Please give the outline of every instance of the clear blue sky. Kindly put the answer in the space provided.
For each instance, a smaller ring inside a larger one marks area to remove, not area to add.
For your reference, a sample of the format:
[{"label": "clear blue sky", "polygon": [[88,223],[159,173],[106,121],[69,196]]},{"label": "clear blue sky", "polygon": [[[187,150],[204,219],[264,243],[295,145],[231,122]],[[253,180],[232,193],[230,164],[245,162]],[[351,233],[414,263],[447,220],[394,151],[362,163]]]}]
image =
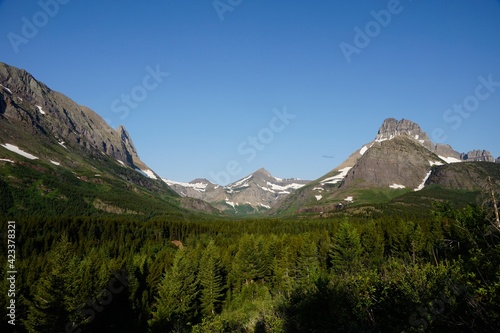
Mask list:
[{"label": "clear blue sky", "polygon": [[[459,151],[483,148],[500,157],[500,1],[490,0],[414,0],[388,1],[307,1],[221,0],[218,14],[212,0],[129,1],[65,0],[55,9],[53,0],[44,0],[51,15],[46,14],[38,1],[0,0],[0,61],[25,69],[52,88],[93,109],[115,128],[122,123],[128,129],[143,161],[163,177],[180,181],[203,177],[215,180],[211,175],[232,170],[231,181],[241,178],[263,166],[276,176],[316,179],[340,164],[349,154],[374,138],[381,123],[386,117],[405,118],[418,122],[431,137],[434,128],[441,128],[449,144]],[[480,75],[499,84],[479,89],[479,98],[475,97]],[[278,120],[273,110],[284,111],[296,117],[283,122]],[[348,62],[340,45],[358,47]],[[445,111],[465,102],[471,112]],[[371,35],[369,43],[356,35],[355,27]],[[392,17],[381,15],[377,24],[372,12],[388,11]],[[158,67],[161,72],[157,82],[147,74]],[[125,104],[121,97],[128,94],[135,98]],[[33,24],[37,31],[29,30],[26,22]],[[256,142],[249,141],[248,136],[258,137]]]}]

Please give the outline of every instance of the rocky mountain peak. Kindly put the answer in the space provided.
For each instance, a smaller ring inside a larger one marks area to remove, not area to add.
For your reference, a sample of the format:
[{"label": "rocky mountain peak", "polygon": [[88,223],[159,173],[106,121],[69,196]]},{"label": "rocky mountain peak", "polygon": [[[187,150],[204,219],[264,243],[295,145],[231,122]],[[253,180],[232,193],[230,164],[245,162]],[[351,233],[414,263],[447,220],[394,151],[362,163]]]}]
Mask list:
[{"label": "rocky mountain peak", "polygon": [[5,136],[10,138],[12,144],[21,144],[24,139],[15,128],[20,128],[48,144],[59,143],[63,142],[84,154],[94,155],[99,152],[115,159],[134,169],[150,170],[139,158],[130,136],[124,127],[120,127],[116,130],[112,129],[98,114],[86,107],[78,104],[66,96],[51,89],[24,70],[0,63],[0,113],[5,123],[0,124]]},{"label": "rocky mountain peak", "polygon": [[181,196],[190,197],[204,200],[220,210],[236,213],[256,213],[268,210],[279,200],[285,196],[306,185],[309,181],[294,179],[283,179],[272,176],[266,169],[261,168],[247,176],[225,186],[215,185],[205,179],[195,179],[189,183],[185,183],[164,179],[167,184]]},{"label": "rocky mountain peak", "polygon": [[488,150],[474,150],[467,153],[463,153],[460,155],[460,159],[466,161],[478,161],[495,162],[495,159]]},{"label": "rocky mountain peak", "polygon": [[273,176],[266,170],[267,169],[262,168],[260,168],[252,174],[254,177],[259,178],[269,178]]},{"label": "rocky mountain peak", "polygon": [[208,179],[204,178],[197,178],[195,179],[191,181],[190,180],[190,184],[199,184],[197,183],[204,184],[212,184]]},{"label": "rocky mountain peak", "polygon": [[414,138],[418,140],[422,140],[429,141],[427,134],[423,131],[419,125],[409,120],[405,119],[399,120],[393,118],[385,119],[377,134],[376,139],[378,141],[391,139],[397,136],[402,135],[407,135]]},{"label": "rocky mountain peak", "polygon": [[137,155],[137,151],[133,143],[129,133],[123,125],[120,125],[116,130],[121,138],[121,139],[128,149],[129,151],[135,155]]}]

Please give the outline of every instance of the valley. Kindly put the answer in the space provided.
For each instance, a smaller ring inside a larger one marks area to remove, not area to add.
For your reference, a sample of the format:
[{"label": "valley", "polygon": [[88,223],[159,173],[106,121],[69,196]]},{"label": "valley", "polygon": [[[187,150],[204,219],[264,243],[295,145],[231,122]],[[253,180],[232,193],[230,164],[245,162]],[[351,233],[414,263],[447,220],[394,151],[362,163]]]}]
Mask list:
[{"label": "valley", "polygon": [[[224,186],[199,177],[188,183],[164,178],[142,161],[129,133],[122,125],[113,130],[98,114],[50,88],[25,71],[0,62],[0,218],[3,228],[0,258],[7,263],[7,224],[16,224],[16,332],[369,332],[470,332],[496,332],[500,326],[500,274],[500,226],[497,203],[500,198],[500,163],[484,147],[461,154],[448,145],[433,143],[423,129],[411,120],[386,118],[371,142],[364,144],[329,172],[313,180],[276,177],[263,168]],[[12,324],[4,320],[0,324],[1,332],[12,331]],[[10,272],[4,264],[0,276],[6,282]],[[5,313],[10,301],[2,296],[0,306]],[[2,283],[0,293],[7,296],[10,286]]]}]

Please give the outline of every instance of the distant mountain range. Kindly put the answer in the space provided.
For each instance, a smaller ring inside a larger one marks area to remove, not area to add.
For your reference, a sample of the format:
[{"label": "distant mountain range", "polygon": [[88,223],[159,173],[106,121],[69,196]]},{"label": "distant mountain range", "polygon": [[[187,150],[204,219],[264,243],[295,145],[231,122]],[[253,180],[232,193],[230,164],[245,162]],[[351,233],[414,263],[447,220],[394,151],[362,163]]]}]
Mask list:
[{"label": "distant mountain range", "polygon": [[225,211],[237,213],[261,213],[267,211],[279,200],[310,182],[298,179],[283,179],[272,176],[268,171],[262,168],[251,174],[241,179],[226,186],[222,186],[214,184],[205,179],[197,179],[187,183],[177,182],[165,179],[164,180],[169,186],[182,196],[192,197],[206,201],[218,209]]},{"label": "distant mountain range", "polygon": [[[286,214],[326,212],[354,204],[386,202],[407,193],[421,191],[427,187],[439,186],[443,188],[475,191],[480,188],[481,179],[490,176],[496,181],[500,181],[500,157],[496,160],[487,150],[476,150],[461,154],[448,145],[434,144],[418,124],[408,120],[386,119],[373,140],[360,148],[329,173],[312,181],[276,178],[262,168],[231,184],[224,186],[212,183],[205,179],[196,179],[186,184],[162,178],[141,160],[129,134],[123,126],[113,129],[95,112],[52,90],[25,71],[0,62],[0,192],[3,198],[11,198],[0,206],[0,213],[30,213],[34,210],[52,209],[55,215],[62,210],[66,213],[81,214],[87,212],[118,214],[182,214],[194,210],[217,215],[222,211],[232,214]],[[68,209],[69,202],[80,209]],[[42,208],[32,208],[34,202]]]}]

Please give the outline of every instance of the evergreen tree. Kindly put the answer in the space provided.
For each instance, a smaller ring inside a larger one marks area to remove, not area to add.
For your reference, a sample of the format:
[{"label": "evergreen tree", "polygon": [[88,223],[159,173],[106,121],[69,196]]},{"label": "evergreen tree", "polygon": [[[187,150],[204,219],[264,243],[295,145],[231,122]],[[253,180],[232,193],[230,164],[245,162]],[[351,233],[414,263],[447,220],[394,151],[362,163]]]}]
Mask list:
[{"label": "evergreen tree", "polygon": [[149,322],[150,327],[153,332],[166,332],[177,328],[191,325],[198,314],[197,309],[198,293],[197,264],[192,255],[188,255],[187,250],[184,249],[177,252],[175,256],[172,268],[167,271],[158,289],[158,296],[156,299],[156,308],[153,312],[153,318]]},{"label": "evergreen tree", "polygon": [[332,246],[331,257],[333,269],[339,272],[347,272],[355,270],[360,264],[360,259],[362,252],[362,248],[359,235],[356,229],[347,221],[342,221]]},{"label": "evergreen tree", "polygon": [[64,331],[67,325],[71,325],[75,310],[73,301],[76,299],[76,295],[72,293],[71,280],[72,254],[71,245],[66,235],[64,235],[54,249],[48,255],[48,264],[47,268],[42,274],[34,289],[33,296],[33,300],[29,302],[28,317],[25,323],[28,332],[59,332]]},{"label": "evergreen tree", "polygon": [[319,263],[317,257],[317,244],[314,242],[308,242],[300,248],[298,257],[297,258],[295,270],[296,270],[296,282],[300,288],[305,289],[309,288],[313,283],[319,276]]},{"label": "evergreen tree", "polygon": [[215,315],[215,314],[221,303],[224,293],[223,294],[224,285],[220,260],[217,254],[217,248],[212,240],[210,241],[201,259],[200,265],[199,278],[202,289],[201,294],[201,306],[202,314],[206,316]]}]

